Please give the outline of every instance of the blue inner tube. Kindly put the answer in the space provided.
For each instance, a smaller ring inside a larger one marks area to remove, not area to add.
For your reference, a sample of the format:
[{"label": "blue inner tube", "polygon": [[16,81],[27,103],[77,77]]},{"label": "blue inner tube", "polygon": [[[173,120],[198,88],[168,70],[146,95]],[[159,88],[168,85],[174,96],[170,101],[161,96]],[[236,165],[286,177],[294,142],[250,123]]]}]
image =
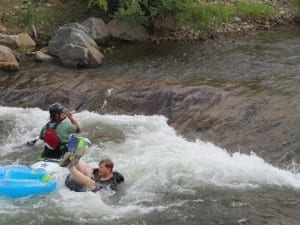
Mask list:
[{"label": "blue inner tube", "polygon": [[47,173],[45,169],[39,168],[41,169],[33,169],[27,166],[23,165],[11,165],[9,166],[0,166],[0,195],[4,196],[13,197],[21,197],[25,196],[30,195],[45,193],[52,191],[56,188],[56,181]]}]

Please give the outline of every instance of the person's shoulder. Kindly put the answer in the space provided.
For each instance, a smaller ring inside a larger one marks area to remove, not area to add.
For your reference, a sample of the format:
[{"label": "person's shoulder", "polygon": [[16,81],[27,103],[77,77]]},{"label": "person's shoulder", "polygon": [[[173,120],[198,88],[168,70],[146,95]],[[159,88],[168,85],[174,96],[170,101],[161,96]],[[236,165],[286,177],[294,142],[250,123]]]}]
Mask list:
[{"label": "person's shoulder", "polygon": [[72,127],[70,126],[74,127],[73,126],[75,127],[69,120],[65,119],[61,121],[58,126],[67,127]]},{"label": "person's shoulder", "polygon": [[124,182],[124,180],[125,180],[123,175],[118,172],[114,171],[113,174],[114,178],[118,184],[119,183]]}]

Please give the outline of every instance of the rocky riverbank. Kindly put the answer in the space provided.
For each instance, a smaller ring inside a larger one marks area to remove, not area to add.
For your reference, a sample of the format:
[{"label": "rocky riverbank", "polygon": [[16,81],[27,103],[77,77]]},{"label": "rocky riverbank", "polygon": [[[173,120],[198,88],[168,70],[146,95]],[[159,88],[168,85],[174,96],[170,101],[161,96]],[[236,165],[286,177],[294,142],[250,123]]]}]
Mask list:
[{"label": "rocky riverbank", "polygon": [[[49,1],[38,3],[34,3],[30,1],[22,1],[18,2],[13,6],[8,2],[3,2],[0,14],[0,45],[5,46],[0,48],[1,53],[0,62],[0,69],[8,71],[14,71],[19,70],[20,55],[35,55],[35,60],[41,62],[51,62],[56,58],[63,66],[82,67],[97,67],[102,65],[105,57],[102,50],[111,49],[116,43],[153,41],[158,44],[162,41],[166,40],[171,41],[188,41],[205,40],[230,34],[240,33],[244,34],[262,29],[266,30],[270,30],[278,26],[292,26],[297,20],[298,13],[295,4],[289,1],[281,0],[274,1],[264,0],[262,3],[270,7],[276,12],[276,16],[270,17],[270,19],[263,19],[259,17],[250,19],[245,19],[235,16],[221,26],[213,23],[204,30],[196,30],[190,26],[178,26],[175,21],[157,19],[152,21],[151,25],[155,34],[149,32],[149,27],[135,24],[131,22],[121,22],[114,20],[105,22],[100,18],[91,17],[87,20],[76,23],[73,21],[52,31],[52,37],[45,41],[45,38],[39,38],[50,35],[43,33],[43,29],[37,30],[34,24],[34,18],[33,7],[37,7],[36,11],[42,14],[55,13],[57,7],[61,7],[66,10],[72,10],[56,3]],[[10,34],[16,30],[22,30],[22,28],[9,25],[9,18],[24,10],[27,12],[18,19],[27,20],[32,23],[31,30],[27,33],[23,31],[17,34]],[[45,22],[40,19],[39,23],[43,24]],[[77,12],[85,13],[85,10]],[[71,7],[67,3],[66,6]]]}]

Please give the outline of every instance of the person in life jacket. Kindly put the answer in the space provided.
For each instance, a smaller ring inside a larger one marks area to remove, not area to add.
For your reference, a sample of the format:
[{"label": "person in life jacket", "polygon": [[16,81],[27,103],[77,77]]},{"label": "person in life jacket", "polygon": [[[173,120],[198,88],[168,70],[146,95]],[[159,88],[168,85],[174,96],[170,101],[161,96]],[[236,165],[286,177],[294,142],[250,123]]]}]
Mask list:
[{"label": "person in life jacket", "polygon": [[65,180],[65,184],[70,190],[78,192],[93,191],[93,192],[102,191],[117,191],[118,187],[120,183],[124,182],[124,177],[120,173],[113,171],[113,163],[111,159],[107,158],[100,161],[97,168],[90,168],[87,164],[79,163],[75,165],[69,165],[68,167],[71,174],[68,175]]},{"label": "person in life jacket", "polygon": [[47,124],[45,124],[41,130],[39,138],[44,141],[45,145],[44,151],[42,153],[42,158],[53,158],[60,159],[67,150],[66,144],[68,141],[70,134],[78,133],[82,130],[79,124],[74,118],[71,112],[67,112],[63,106],[59,103],[55,103],[49,106],[50,120]]}]

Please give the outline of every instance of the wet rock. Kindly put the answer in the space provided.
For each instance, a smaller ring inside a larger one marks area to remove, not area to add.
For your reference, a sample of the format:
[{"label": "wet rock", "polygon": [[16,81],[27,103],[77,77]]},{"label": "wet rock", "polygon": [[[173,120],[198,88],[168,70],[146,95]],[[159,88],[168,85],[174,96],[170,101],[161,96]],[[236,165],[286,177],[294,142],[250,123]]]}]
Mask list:
[{"label": "wet rock", "polygon": [[97,67],[101,65],[104,57],[99,51],[92,46],[90,45],[86,45],[85,47],[79,46],[81,45],[66,44],[61,50],[59,57],[63,65],[69,66],[72,67]]},{"label": "wet rock", "polygon": [[92,17],[87,20],[83,22],[83,25],[89,29],[88,33],[90,37],[91,37],[95,40],[97,44],[104,44],[108,42],[110,38],[110,34],[108,29],[106,25],[103,20],[99,18]]},{"label": "wet rock", "polygon": [[[203,121],[205,120],[201,115],[209,108],[221,99],[221,92],[209,86],[193,87],[174,87],[157,88],[150,91],[135,91],[123,93],[116,93],[108,98],[107,104],[101,111],[110,113],[117,109],[118,109],[118,113],[123,113],[130,112],[136,114],[142,113],[147,115],[158,114],[162,114],[169,118],[169,124],[180,124],[179,130],[185,130],[187,125],[190,129],[195,130],[199,129],[201,130],[206,128],[210,125],[212,121]],[[201,118],[202,123],[195,122],[192,118]]]},{"label": "wet rock", "polygon": [[0,46],[0,70],[11,71],[15,71],[19,70],[19,64],[14,55],[11,49],[5,46],[1,45]]},{"label": "wet rock", "polygon": [[113,39],[124,41],[137,42],[143,42],[148,40],[149,36],[145,29],[142,25],[136,24],[132,22],[119,22],[116,20],[111,20],[107,25],[109,31]]}]

